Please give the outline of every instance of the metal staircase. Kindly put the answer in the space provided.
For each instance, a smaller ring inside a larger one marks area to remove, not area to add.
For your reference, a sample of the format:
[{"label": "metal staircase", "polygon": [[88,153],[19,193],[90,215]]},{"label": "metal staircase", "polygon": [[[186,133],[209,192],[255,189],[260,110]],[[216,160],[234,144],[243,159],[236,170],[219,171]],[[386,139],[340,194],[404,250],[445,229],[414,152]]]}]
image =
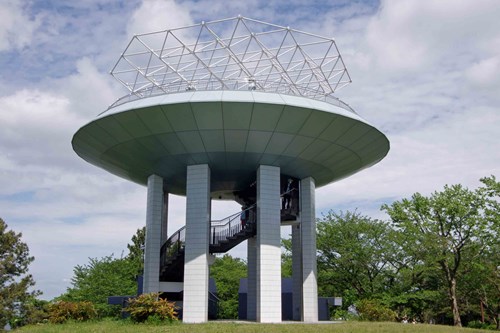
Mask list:
[{"label": "metal staircase", "polygon": [[[256,205],[254,204],[246,209],[231,215],[221,220],[211,221],[209,251],[211,254],[216,253],[223,253],[228,251],[252,236],[256,235],[256,222],[255,213]],[[182,227],[171,236],[162,246],[160,251],[160,281],[183,282],[184,272],[185,234],[185,227]],[[246,216],[244,226],[241,221],[241,214],[244,213]]]}]

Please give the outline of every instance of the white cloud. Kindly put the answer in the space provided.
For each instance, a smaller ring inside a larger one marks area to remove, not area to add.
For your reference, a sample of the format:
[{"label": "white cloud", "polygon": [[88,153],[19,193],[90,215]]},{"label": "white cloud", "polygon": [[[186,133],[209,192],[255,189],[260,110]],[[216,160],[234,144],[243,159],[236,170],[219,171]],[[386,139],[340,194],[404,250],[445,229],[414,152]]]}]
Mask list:
[{"label": "white cloud", "polygon": [[41,21],[39,17],[32,18],[24,9],[28,6],[28,2],[21,0],[4,0],[0,5],[0,52],[15,49],[21,49],[29,44],[32,40],[34,31],[40,26]]},{"label": "white cloud", "polygon": [[367,41],[374,53],[376,64],[388,70],[408,70],[412,71],[421,69],[428,70],[425,66],[437,61],[444,66],[454,63],[465,55],[472,55],[476,53],[476,47],[480,46],[485,47],[492,38],[499,36],[498,24],[498,17],[500,13],[500,3],[490,0],[472,1],[455,1],[451,0],[434,1],[407,0],[409,1],[383,1],[378,14],[371,21],[367,28]]},{"label": "white cloud", "polygon": [[[70,102],[69,109],[74,113],[85,118],[87,122],[105,110],[113,102],[119,97],[125,94],[125,90],[119,86],[119,84],[113,80],[112,76],[107,73],[100,72],[95,65],[88,57],[77,59],[76,66],[77,73],[70,76],[54,81],[54,88],[64,95]],[[80,122],[78,128],[84,124]],[[73,133],[78,129],[75,127]]]},{"label": "white cloud", "polygon": [[181,27],[193,24],[193,22],[189,14],[189,9],[183,5],[173,0],[144,0],[133,14],[127,26],[127,32],[128,36],[143,33],[153,32],[173,28]]},{"label": "white cloud", "polygon": [[[473,64],[466,72],[466,76],[470,81],[476,88],[497,89],[500,87],[500,56],[494,56],[489,58],[481,60]],[[499,92],[497,90],[495,93]]]}]

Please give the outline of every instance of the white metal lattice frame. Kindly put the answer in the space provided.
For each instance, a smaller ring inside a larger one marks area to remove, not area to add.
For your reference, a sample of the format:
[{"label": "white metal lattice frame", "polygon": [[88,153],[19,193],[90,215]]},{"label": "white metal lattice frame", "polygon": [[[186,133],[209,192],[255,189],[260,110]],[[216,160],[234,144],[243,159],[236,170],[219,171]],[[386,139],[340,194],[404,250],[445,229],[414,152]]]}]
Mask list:
[{"label": "white metal lattice frame", "polygon": [[129,90],[129,94],[119,99],[111,107],[130,101],[151,96],[173,93],[189,90],[253,90],[302,96],[325,101],[353,111],[349,106],[333,96],[335,91],[349,84],[351,80],[334,40],[313,34],[240,16],[232,18],[207,22],[184,27],[137,35],[134,36],[111,71],[111,75]]}]

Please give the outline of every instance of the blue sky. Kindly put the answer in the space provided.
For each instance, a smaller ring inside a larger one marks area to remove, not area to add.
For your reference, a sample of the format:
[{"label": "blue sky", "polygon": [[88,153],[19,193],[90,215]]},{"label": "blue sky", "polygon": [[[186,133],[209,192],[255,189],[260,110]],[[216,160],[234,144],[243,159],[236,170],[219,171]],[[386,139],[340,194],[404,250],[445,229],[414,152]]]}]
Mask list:
[{"label": "blue sky", "polygon": [[[483,0],[319,1],[202,1],[144,0],[125,1],[93,0],[72,1],[54,0],[37,1],[7,0],[0,3],[0,214],[12,229],[22,233],[36,259],[30,270],[47,300],[57,296],[68,288],[74,265],[87,263],[87,257],[101,257],[113,253],[119,257],[136,229],[145,225],[146,188],[123,180],[85,163],[71,149],[71,138],[75,131],[126,93],[108,74],[133,34],[181,26],[199,22],[241,15],[335,38],[354,83],[338,91],[337,96],[351,105],[360,115],[385,132],[391,142],[391,152],[382,162],[347,179],[318,189],[316,195],[318,216],[330,210],[355,210],[375,218],[385,218],[379,206],[418,192],[428,194],[448,184],[460,183],[473,188],[479,186],[479,178],[493,174],[499,176],[500,160],[500,2]],[[171,196],[169,221],[172,232],[184,224],[185,202],[183,198]],[[214,203],[213,218],[221,218],[240,209],[236,204]],[[239,247],[233,254],[244,255],[244,247]]]}]

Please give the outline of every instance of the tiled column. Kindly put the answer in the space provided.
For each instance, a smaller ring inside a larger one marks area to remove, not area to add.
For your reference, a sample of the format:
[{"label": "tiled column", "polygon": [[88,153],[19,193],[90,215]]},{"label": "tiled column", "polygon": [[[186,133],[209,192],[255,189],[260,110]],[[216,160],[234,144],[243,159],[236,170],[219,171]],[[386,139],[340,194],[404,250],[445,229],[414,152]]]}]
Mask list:
[{"label": "tiled column", "polygon": [[302,288],[303,292],[302,297],[302,320],[305,322],[318,322],[318,306],[317,283],[316,241],[315,201],[315,182],[313,178],[309,177],[301,180],[301,201],[302,205],[301,214],[301,227],[302,259],[302,277],[303,281]]},{"label": "tiled column", "polygon": [[262,322],[281,322],[282,318],[281,311],[281,255],[280,232],[280,168],[278,167],[261,165],[257,172],[257,303],[257,321]]},{"label": "tiled column", "polygon": [[167,240],[169,235],[168,234],[168,197],[169,199],[168,193],[164,185],[163,192],[163,203],[162,214],[161,235],[161,247]]},{"label": "tiled column", "polygon": [[146,230],[145,243],[143,293],[146,293],[159,291],[159,275],[160,259],[161,237],[162,220],[163,200],[163,179],[156,175],[151,175],[148,179],[146,222]]},{"label": "tiled column", "polygon": [[256,294],[257,288],[256,281],[257,283],[256,250],[256,237],[252,237],[247,240],[247,320],[256,320]]},{"label": "tiled column", "polygon": [[302,312],[301,310],[302,306],[302,258],[300,232],[301,234],[300,224],[290,226],[292,229],[292,272],[293,292],[292,296],[293,310],[293,320],[300,321]]},{"label": "tiled column", "polygon": [[210,172],[209,165],[195,165],[187,167],[186,204],[186,219],[185,252],[183,308],[183,322],[190,323],[206,322],[208,319],[208,285],[209,269],[208,265],[209,243],[210,213]]}]

